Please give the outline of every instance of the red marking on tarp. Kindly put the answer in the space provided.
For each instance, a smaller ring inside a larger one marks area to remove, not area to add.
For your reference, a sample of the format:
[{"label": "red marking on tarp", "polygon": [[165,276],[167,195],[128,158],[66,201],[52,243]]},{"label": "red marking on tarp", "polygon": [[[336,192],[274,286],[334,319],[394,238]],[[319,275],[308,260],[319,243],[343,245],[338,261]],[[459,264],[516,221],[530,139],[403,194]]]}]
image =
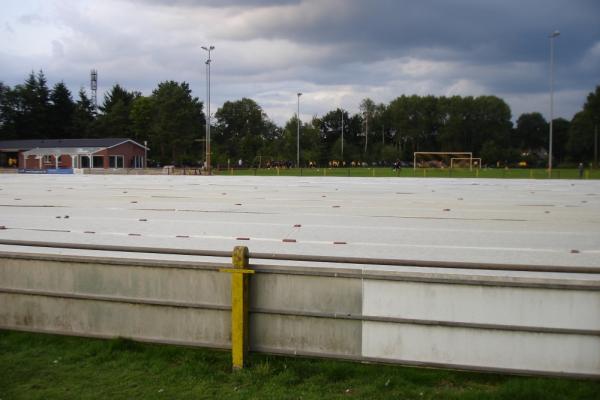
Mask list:
[{"label": "red marking on tarp", "polygon": [[445,209],[442,210],[444,211],[450,211],[450,209],[449,208],[445,208]]},{"label": "red marking on tarp", "polygon": [[143,218],[138,220],[141,222],[147,222],[147,219]]},{"label": "red marking on tarp", "polygon": [[282,242],[289,243],[295,243],[296,241],[296,239],[283,239]]},{"label": "red marking on tarp", "polygon": [[131,203],[139,203],[136,201],[131,201]]},{"label": "red marking on tarp", "polygon": [[89,234],[93,234],[96,232],[92,231],[84,231],[84,233]]},{"label": "red marking on tarp", "polygon": [[339,208],[342,206],[338,205],[333,205],[332,208]]},{"label": "red marking on tarp", "polygon": [[244,241],[250,240],[250,238],[246,237],[237,237],[236,240],[246,240]]},{"label": "red marking on tarp", "polygon": [[127,235],[132,236],[141,236],[141,234],[137,233],[130,233]]},{"label": "red marking on tarp", "polygon": [[295,224],[294,227],[300,227],[303,225],[299,224]]},{"label": "red marking on tarp", "polygon": [[176,235],[177,238],[189,238],[189,236],[187,235]]},{"label": "red marking on tarp", "polygon": [[237,206],[241,206],[243,204],[239,203],[234,204]]},{"label": "red marking on tarp", "polygon": [[343,244],[347,244],[347,242],[343,241],[334,241],[333,243],[334,245]]},{"label": "red marking on tarp", "polygon": [[575,254],[581,253],[579,252],[581,251],[574,249],[572,249],[570,252],[570,253]]},{"label": "red marking on tarp", "polygon": [[0,226],[0,230],[6,230],[7,229],[6,226]]}]

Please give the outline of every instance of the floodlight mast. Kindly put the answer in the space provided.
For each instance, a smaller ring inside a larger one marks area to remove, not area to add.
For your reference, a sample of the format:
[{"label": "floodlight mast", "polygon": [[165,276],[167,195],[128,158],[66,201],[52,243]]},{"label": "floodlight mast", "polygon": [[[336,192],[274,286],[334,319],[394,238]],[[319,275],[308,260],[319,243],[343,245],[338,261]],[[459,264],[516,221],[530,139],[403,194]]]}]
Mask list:
[{"label": "floodlight mast", "polygon": [[97,87],[98,73],[96,69],[92,69],[91,72],[90,77],[91,99],[92,104],[94,113],[97,113]]},{"label": "floodlight mast", "polygon": [[207,92],[206,117],[206,162],[207,174],[210,175],[211,173],[211,158],[210,135],[211,120],[210,99],[210,80],[211,52],[215,47],[213,45],[200,47],[208,53],[208,58],[205,63],[206,65]]},{"label": "floodlight mast", "polygon": [[297,160],[296,167],[300,169],[300,114],[299,116],[300,108],[300,97],[303,93],[299,92],[297,94]]},{"label": "floodlight mast", "polygon": [[343,108],[340,108],[341,112],[341,157],[342,167],[344,164],[344,112]]}]

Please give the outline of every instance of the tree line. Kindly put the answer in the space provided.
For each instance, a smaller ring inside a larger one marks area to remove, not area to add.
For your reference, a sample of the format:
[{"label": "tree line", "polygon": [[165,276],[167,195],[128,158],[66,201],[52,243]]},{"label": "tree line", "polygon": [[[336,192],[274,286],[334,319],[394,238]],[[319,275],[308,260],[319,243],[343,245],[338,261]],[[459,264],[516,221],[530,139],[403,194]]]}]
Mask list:
[{"label": "tree line", "polygon": [[[471,152],[486,164],[512,165],[524,161],[530,166],[544,166],[547,160],[548,138],[548,121],[538,112],[522,114],[513,125],[510,107],[504,100],[495,96],[407,96],[403,95],[386,104],[366,98],[360,104],[358,113],[351,114],[346,110],[338,108],[300,123],[301,166],[310,164],[326,165],[331,161],[389,164],[397,160],[411,160],[414,151],[456,151]],[[163,81],[147,96],[116,84],[105,94],[97,111],[84,90],[80,89],[75,100],[63,81],[50,88],[43,72],[30,73],[24,83],[10,87],[0,82],[0,140],[21,139],[127,137],[142,143],[146,141],[151,149],[148,157],[161,164],[200,165],[204,159],[206,117],[203,102],[193,96],[187,82]],[[213,166],[234,165],[241,159],[245,165],[265,165],[270,161],[288,161],[295,164],[298,116],[294,115],[282,126],[276,125],[253,99],[243,99],[224,102],[211,119],[211,142]],[[587,96],[583,109],[569,121],[559,117],[553,121],[553,157],[555,166],[594,161],[594,133],[600,122],[600,85]]]}]

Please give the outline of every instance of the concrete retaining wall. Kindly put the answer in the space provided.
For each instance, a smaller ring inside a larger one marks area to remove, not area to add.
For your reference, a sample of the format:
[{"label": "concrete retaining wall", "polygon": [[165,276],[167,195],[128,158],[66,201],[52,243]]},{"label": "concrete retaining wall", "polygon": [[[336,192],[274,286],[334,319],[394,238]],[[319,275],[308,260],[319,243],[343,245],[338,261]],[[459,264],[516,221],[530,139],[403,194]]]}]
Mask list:
[{"label": "concrete retaining wall", "polygon": [[[263,265],[257,260],[253,267],[257,272],[251,277],[250,308],[250,349],[255,351],[469,369],[600,378],[600,279],[563,278],[557,275],[541,278],[531,274],[521,277],[488,276],[471,271],[466,275],[434,272],[380,271],[371,267],[349,269],[312,267]],[[0,253],[0,328],[100,337],[126,337],[146,341],[226,348],[230,347],[230,276],[217,270],[230,265],[228,258],[215,263],[200,263],[14,253]]]}]

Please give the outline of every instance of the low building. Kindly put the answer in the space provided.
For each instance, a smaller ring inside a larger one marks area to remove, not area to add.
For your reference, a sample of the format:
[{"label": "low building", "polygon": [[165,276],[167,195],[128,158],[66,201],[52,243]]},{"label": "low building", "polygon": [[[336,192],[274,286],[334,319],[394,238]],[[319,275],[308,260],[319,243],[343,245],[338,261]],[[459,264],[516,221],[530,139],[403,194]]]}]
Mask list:
[{"label": "low building", "polygon": [[145,164],[145,158],[148,149],[143,145],[127,138],[101,138],[97,139],[59,139],[37,140],[16,140],[0,141],[0,167],[13,167],[21,169],[59,169],[82,168],[143,168]]}]

